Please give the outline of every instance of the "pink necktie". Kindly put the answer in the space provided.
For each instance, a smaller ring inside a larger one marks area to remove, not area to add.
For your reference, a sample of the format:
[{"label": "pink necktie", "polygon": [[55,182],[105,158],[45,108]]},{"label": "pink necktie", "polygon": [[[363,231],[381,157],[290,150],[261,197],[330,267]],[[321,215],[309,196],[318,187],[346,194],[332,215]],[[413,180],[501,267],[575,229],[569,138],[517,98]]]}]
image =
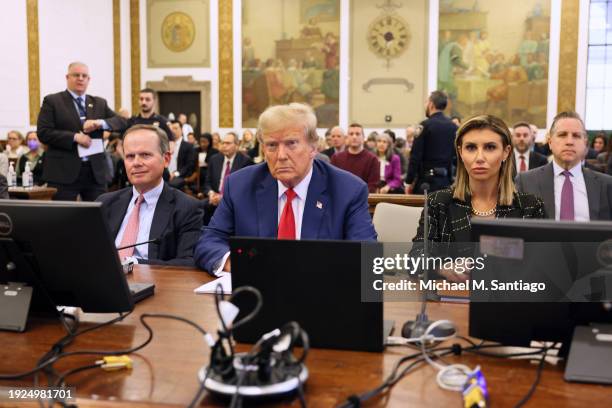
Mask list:
[{"label": "pink necktie", "polygon": [[523,172],[527,170],[526,166],[525,157],[526,156],[520,155],[520,168],[519,172]]},{"label": "pink necktie", "polygon": [[[120,246],[121,247],[135,244],[137,239],[139,227],[139,215],[140,207],[144,199],[142,194],[137,197],[135,206],[132,211],[129,218],[128,223],[124,231]],[[121,261],[126,257],[132,256],[134,251],[134,247],[130,247],[119,251],[119,257]]]},{"label": "pink necktie", "polygon": [[220,193],[223,194],[223,190],[225,186],[226,181],[229,176],[231,171],[230,166],[230,162],[228,161],[227,160],[226,167],[222,183],[220,190]]}]

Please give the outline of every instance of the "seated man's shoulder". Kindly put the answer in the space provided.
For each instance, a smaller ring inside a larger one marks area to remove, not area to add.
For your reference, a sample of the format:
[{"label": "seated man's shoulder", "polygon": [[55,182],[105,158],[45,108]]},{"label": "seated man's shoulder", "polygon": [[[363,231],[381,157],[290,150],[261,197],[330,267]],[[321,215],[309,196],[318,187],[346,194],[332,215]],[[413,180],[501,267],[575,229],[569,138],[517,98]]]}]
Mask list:
[{"label": "seated man's shoulder", "polygon": [[119,197],[128,192],[132,192],[132,188],[131,186],[118,190],[104,193],[97,197],[95,201],[100,202],[104,205],[110,203]]}]

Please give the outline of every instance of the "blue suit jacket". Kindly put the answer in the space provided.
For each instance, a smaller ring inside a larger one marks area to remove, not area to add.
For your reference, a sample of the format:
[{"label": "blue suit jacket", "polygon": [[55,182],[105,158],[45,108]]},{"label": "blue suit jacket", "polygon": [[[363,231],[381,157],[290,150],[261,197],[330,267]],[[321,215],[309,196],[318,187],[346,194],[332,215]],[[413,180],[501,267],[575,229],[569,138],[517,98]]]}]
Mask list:
[{"label": "blue suit jacket", "polygon": [[[265,237],[272,238],[277,237],[278,221],[278,182],[269,172],[266,162],[258,165],[246,167],[230,175],[225,185],[223,198],[210,223],[205,229],[196,246],[194,257],[197,266],[212,273],[215,266],[229,250],[229,236]],[[360,179],[349,173],[318,160],[314,160],[312,177],[308,189],[302,222],[301,240],[315,239],[375,241],[377,237],[368,210],[368,186]]]}]

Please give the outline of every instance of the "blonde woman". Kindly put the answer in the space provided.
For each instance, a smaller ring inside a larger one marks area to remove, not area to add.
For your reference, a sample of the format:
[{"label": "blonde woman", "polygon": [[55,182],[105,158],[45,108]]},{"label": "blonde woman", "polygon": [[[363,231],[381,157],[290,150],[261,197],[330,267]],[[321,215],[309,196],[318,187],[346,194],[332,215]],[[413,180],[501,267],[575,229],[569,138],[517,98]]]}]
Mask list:
[{"label": "blonde woman", "polygon": [[240,143],[239,150],[242,151],[247,152],[254,147],[255,143],[255,138],[253,134],[250,129],[245,129],[243,132],[242,137]]}]

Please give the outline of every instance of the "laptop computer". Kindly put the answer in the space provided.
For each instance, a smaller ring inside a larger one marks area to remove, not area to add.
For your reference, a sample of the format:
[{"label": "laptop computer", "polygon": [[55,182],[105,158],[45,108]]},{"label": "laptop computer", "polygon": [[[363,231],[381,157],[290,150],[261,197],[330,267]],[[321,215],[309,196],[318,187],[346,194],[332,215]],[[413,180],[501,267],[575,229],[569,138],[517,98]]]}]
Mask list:
[{"label": "laptop computer", "polygon": [[[369,245],[368,253],[382,255],[382,246],[377,243],[364,243],[348,241],[299,241],[236,237],[230,239],[233,290],[248,285],[257,288],[263,296],[263,306],[257,316],[250,322],[234,331],[234,336],[239,342],[254,343],[265,333],[282,326],[289,321],[296,321],[308,333],[311,347],[380,352],[384,347],[384,341],[390,333],[392,322],[388,322],[384,330],[382,292],[380,302],[361,302],[361,273],[362,245]],[[255,297],[246,295],[237,298],[235,302],[240,309],[239,319],[254,309]]]}]

